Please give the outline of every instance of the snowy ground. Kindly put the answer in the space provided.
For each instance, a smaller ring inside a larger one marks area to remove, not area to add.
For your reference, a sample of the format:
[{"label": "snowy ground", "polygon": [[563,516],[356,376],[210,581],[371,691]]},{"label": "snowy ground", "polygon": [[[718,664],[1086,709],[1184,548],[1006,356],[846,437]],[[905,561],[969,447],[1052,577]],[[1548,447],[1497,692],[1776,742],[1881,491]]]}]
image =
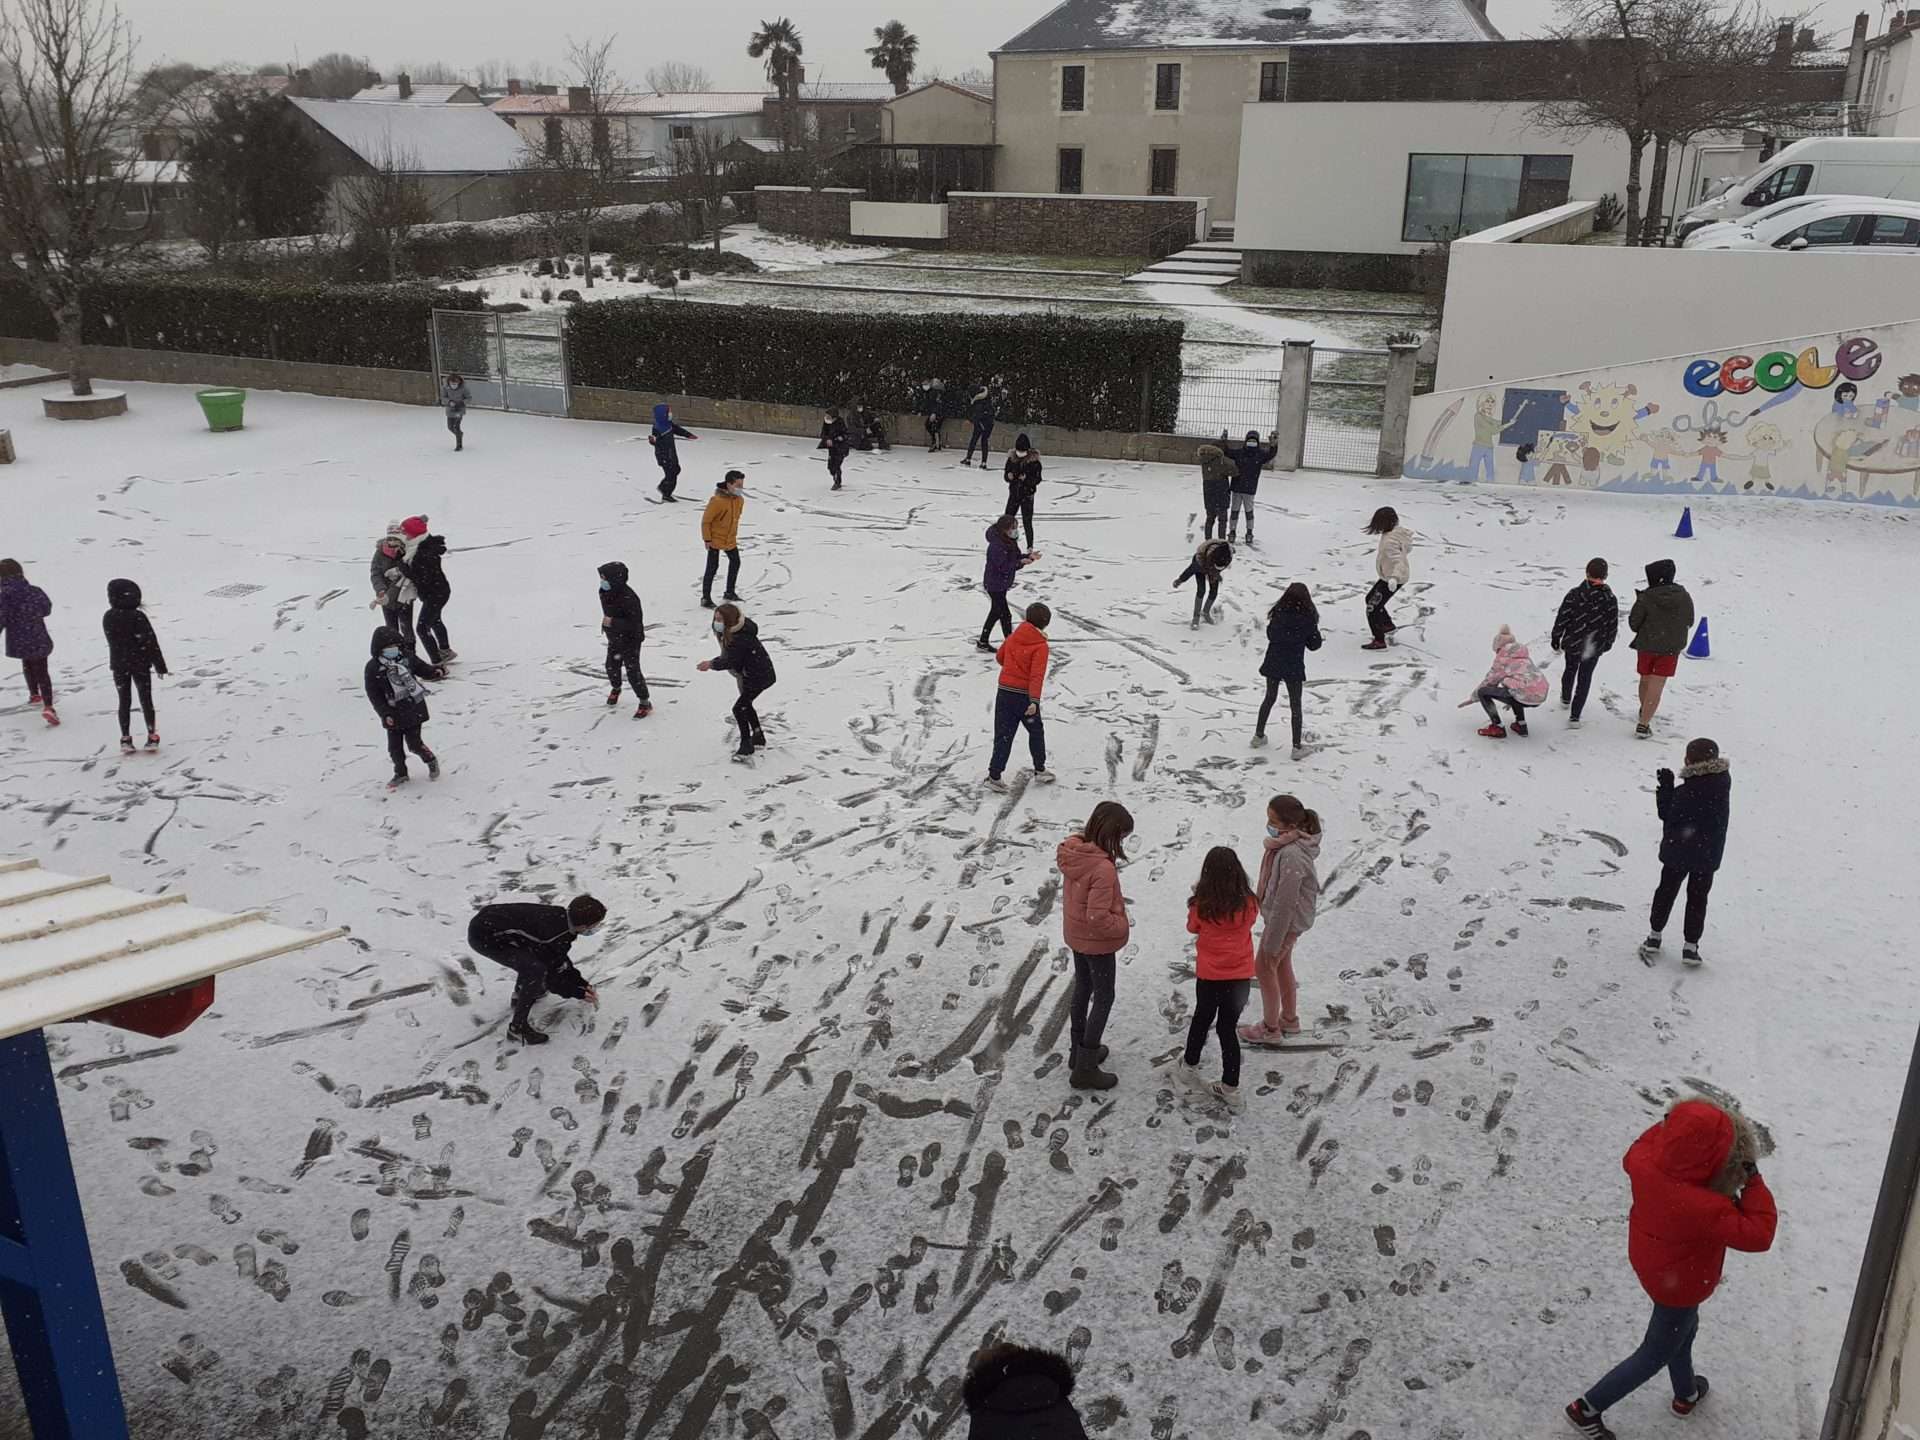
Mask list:
[{"label": "snowy ground", "polygon": [[[911,451],[855,459],[839,495],[804,442],[715,432],[684,446],[691,499],[730,464],[750,473],[742,585],[782,676],[761,707],[774,748],[749,768],[726,762],[728,683],[692,669],[712,649],[696,599],[698,505],[649,506],[649,451],[630,428],[474,413],[459,457],[432,410],[255,393],[243,433],[209,435],[187,389],[132,385],[129,418],[85,426],[41,421],[36,391],[0,392],[0,421],[18,440],[4,545],[52,595],[63,728],[45,731],[8,676],[0,722],[0,852],[305,925],[350,924],[355,938],[223,978],[215,1011],[174,1042],[66,1025],[53,1034],[68,1125],[136,1436],[951,1437],[965,1356],[994,1329],[1070,1351],[1098,1436],[1502,1437],[1562,1434],[1555,1410],[1638,1339],[1645,1304],[1626,1266],[1621,1150],[1675,1092],[1722,1086],[1773,1129],[1783,1226],[1774,1256],[1733,1259],[1696,1351],[1716,1390],[1695,1435],[1814,1435],[1913,1032],[1910,691],[1869,626],[1912,551],[1907,517],[1796,502],[1697,501],[1695,541],[1671,541],[1672,505],[1638,498],[1278,476],[1262,487],[1261,545],[1228,573],[1222,625],[1191,635],[1171,581],[1197,537],[1190,469],[1050,461],[1029,590],[1057,608],[1048,713],[1059,785],[982,793],[993,668],[974,652],[982,527],[1000,506],[997,480]],[[1300,955],[1306,1010],[1337,1044],[1327,1052],[1249,1055],[1243,1118],[1174,1095],[1166,1071],[1192,1002],[1183,899],[1209,844],[1256,856],[1265,796],[1290,788],[1326,817],[1325,906]],[[1608,658],[1585,731],[1545,713],[1530,741],[1481,742],[1463,697],[1501,620],[1536,639],[1580,563],[1611,554],[1624,597],[1642,562],[1672,553],[1712,624],[1716,657],[1681,672],[1654,745],[1630,738],[1628,657]],[[382,736],[363,697],[368,554],[388,518],[423,509],[449,538],[457,675],[434,689],[429,735],[449,773],[388,798]],[[1068,990],[1051,855],[1058,839],[1108,795],[1139,820],[1125,884],[1137,921],[1108,1038],[1122,1085],[1098,1099],[1069,1090],[1060,1056]],[[1695,732],[1719,738],[1736,774],[1733,833],[1699,973],[1633,958],[1656,863],[1651,775]],[[505,976],[463,949],[470,906],[582,888],[603,896],[614,918],[580,956],[604,1003],[553,1010],[554,1043],[534,1054],[504,1043]],[[1294,577],[1312,584],[1329,633],[1310,687],[1311,758],[1247,748],[1264,605]],[[97,618],[108,578],[138,578],[176,674],[159,685],[162,754],[120,759]],[[659,711],[644,723],[603,705],[594,566],[628,561],[654,627],[644,653]],[[1419,534],[1404,647],[1363,655],[1364,515],[1391,501]],[[1657,1385],[1609,1416],[1623,1437],[1665,1432]]]}]

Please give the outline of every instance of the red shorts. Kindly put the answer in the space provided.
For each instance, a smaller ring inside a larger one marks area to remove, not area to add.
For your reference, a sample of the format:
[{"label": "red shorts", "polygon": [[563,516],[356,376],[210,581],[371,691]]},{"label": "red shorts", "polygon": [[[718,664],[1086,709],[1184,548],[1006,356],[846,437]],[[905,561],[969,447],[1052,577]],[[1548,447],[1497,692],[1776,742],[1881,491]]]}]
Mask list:
[{"label": "red shorts", "polygon": [[1672,677],[1677,673],[1678,654],[1661,654],[1642,651],[1637,653],[1637,674],[1641,676]]}]

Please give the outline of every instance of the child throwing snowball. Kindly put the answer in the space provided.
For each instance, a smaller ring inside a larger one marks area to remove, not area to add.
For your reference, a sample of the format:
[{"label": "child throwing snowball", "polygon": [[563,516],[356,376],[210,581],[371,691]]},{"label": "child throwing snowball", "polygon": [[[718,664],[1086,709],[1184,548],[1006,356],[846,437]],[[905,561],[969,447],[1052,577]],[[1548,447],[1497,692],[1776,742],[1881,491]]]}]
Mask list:
[{"label": "child throwing snowball", "polygon": [[1231,565],[1233,557],[1232,545],[1225,539],[1206,539],[1195,551],[1187,567],[1173,583],[1177,589],[1190,578],[1194,580],[1196,587],[1191,628],[1197,630],[1203,618],[1209,623],[1215,623],[1213,607],[1218,595],[1222,572]]},{"label": "child throwing snowball", "polygon": [[[1219,1098],[1234,1114],[1245,1110],[1239,1086],[1241,1058],[1237,1021],[1246,1003],[1255,971],[1252,932],[1261,908],[1237,855],[1230,847],[1216,846],[1208,852],[1188,907],[1187,930],[1196,936],[1196,1002],[1182,1058],[1176,1064],[1176,1077],[1195,1090]],[[1209,1087],[1197,1068],[1210,1028],[1218,1035],[1222,1053],[1222,1079]]]},{"label": "child throwing snowball", "polygon": [[1263,927],[1254,962],[1262,1002],[1262,1021],[1239,1028],[1240,1037],[1253,1044],[1273,1044],[1301,1034],[1297,983],[1293,962],[1296,941],[1314,922],[1321,887],[1317,871],[1322,832],[1319,816],[1293,795],[1279,795],[1269,802],[1257,893]]}]

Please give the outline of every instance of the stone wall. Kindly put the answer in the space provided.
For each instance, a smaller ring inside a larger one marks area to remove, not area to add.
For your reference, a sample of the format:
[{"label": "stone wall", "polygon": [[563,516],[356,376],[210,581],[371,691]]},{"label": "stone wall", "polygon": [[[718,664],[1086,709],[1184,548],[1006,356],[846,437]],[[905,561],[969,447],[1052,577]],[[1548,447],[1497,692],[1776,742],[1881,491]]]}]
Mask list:
[{"label": "stone wall", "polygon": [[[81,349],[89,373],[97,379],[209,386],[221,385],[425,405],[438,404],[433,376],[428,373],[105,346],[86,346]],[[23,363],[63,369],[65,357],[58,343],[0,337],[0,364]]]},{"label": "stone wall", "polygon": [[1147,257],[1151,238],[1165,227],[1183,222],[1190,238],[1198,222],[1198,200],[1170,198],[987,194],[954,192],[948,196],[948,248],[976,253],[1118,257]]},{"label": "stone wall", "polygon": [[851,203],[865,194],[863,190],[838,188],[812,190],[802,187],[761,186],[755,189],[755,206],[760,227],[764,230],[819,239],[851,239]]}]

